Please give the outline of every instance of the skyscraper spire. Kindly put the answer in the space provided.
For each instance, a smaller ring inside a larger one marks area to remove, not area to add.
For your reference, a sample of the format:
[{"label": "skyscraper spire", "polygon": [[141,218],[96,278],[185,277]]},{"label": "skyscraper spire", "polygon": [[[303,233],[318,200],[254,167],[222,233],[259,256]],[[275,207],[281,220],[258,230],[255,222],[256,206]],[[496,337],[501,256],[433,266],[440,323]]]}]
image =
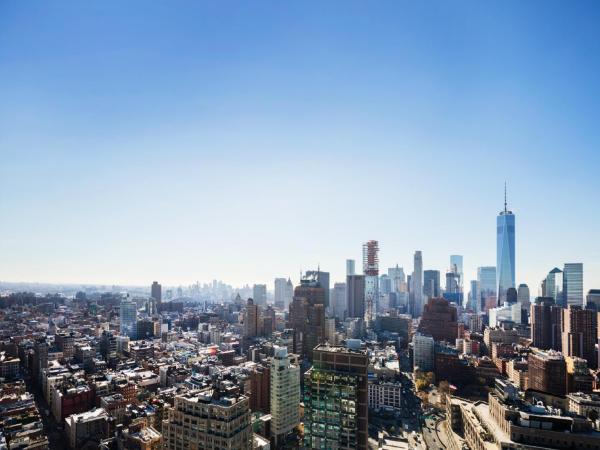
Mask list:
[{"label": "skyscraper spire", "polygon": [[497,265],[496,263],[497,293],[498,301],[500,305],[506,300],[508,288],[516,288],[515,279],[515,217],[512,211],[508,210],[507,193],[507,184],[505,180],[504,205],[504,210],[500,212],[497,218],[496,230],[497,242]]}]

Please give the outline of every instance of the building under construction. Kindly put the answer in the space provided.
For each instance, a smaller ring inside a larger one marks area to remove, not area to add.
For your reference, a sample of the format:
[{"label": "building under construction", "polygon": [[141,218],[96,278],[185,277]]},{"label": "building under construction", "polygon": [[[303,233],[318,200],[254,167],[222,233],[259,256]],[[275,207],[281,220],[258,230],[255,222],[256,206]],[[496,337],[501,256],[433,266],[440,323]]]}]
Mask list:
[{"label": "building under construction", "polygon": [[374,317],[379,299],[379,266],[378,251],[379,253],[378,241],[374,240],[369,240],[363,244],[363,270],[365,277],[365,324],[368,330],[373,327]]}]

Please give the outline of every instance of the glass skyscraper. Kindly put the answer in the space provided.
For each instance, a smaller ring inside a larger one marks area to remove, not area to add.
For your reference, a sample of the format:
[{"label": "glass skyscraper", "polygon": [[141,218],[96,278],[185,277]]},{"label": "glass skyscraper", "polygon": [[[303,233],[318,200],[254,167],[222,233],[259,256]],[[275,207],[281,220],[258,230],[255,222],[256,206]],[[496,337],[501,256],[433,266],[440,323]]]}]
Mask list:
[{"label": "glass skyscraper", "polygon": [[509,288],[515,288],[515,215],[507,209],[506,194],[505,195],[504,210],[500,212],[497,218],[497,284],[498,287],[497,292],[499,305],[503,303],[506,299],[506,293]]},{"label": "glass skyscraper", "polygon": [[458,282],[461,293],[463,290],[463,286],[464,282],[463,277],[463,255],[450,255],[450,270],[460,276]]},{"label": "glass skyscraper", "polygon": [[423,273],[423,294],[427,299],[432,298],[440,297],[440,272],[437,270],[425,270]]},{"label": "glass skyscraper", "polygon": [[564,300],[566,303],[566,307],[574,305],[583,307],[583,263],[565,263],[563,273],[563,292]]},{"label": "glass skyscraper", "polygon": [[137,305],[135,301],[129,299],[128,294],[127,297],[123,298],[120,303],[120,335],[127,336],[133,340],[137,339]]},{"label": "glass skyscraper", "polygon": [[484,266],[482,267],[478,267],[477,272],[477,279],[482,299],[485,299],[490,296],[496,296],[496,285],[497,281],[496,276],[496,266]]},{"label": "glass skyscraper", "polygon": [[565,307],[567,306],[564,299],[563,292],[563,272],[559,268],[555,268],[550,271],[545,280],[543,296],[550,297],[554,298],[555,302],[558,306]]}]

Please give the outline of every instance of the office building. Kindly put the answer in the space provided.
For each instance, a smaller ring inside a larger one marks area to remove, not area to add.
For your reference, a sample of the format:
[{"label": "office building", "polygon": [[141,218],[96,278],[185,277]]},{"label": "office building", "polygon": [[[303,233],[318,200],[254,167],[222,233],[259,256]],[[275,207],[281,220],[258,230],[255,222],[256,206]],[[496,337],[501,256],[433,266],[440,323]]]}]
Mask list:
[{"label": "office building", "polygon": [[428,300],[424,308],[423,313],[418,328],[419,332],[433,337],[437,341],[444,341],[454,343],[458,335],[457,309],[445,299],[441,298],[433,298]]},{"label": "office building", "polygon": [[517,303],[517,299],[518,295],[517,293],[517,289],[513,287],[511,287],[507,289],[505,299],[505,303],[513,304]]},{"label": "office building", "polygon": [[590,289],[586,297],[586,302],[585,307],[588,309],[592,309],[596,311],[600,312],[600,289]]},{"label": "office building", "polygon": [[434,370],[434,361],[435,353],[434,349],[435,345],[434,338],[417,332],[413,337],[412,343],[413,345],[413,371],[430,372]]},{"label": "office building", "polygon": [[423,273],[423,295],[425,301],[431,298],[440,297],[440,272],[437,270],[425,270]]},{"label": "office building", "polygon": [[284,442],[286,437],[300,422],[300,404],[301,400],[300,389],[300,368],[289,355],[286,347],[274,346],[274,355],[271,359],[270,366],[270,412],[272,417],[271,422],[271,431],[275,443],[275,447],[279,447]]},{"label": "office building", "polygon": [[550,297],[538,297],[530,307],[530,316],[532,345],[537,348],[544,350],[552,349],[560,352],[562,345],[562,308],[556,305],[554,298]]},{"label": "office building", "polygon": [[351,318],[357,318],[364,319],[365,313],[365,275],[351,275],[347,276],[346,289],[347,300],[346,309],[346,317]]},{"label": "office building", "polygon": [[383,297],[389,295],[392,291],[392,281],[390,277],[386,274],[382,274],[379,278],[379,293],[381,297]]},{"label": "office building", "polygon": [[256,304],[252,298],[249,298],[247,301],[246,308],[244,314],[244,338],[249,339],[254,338],[262,334],[261,310],[260,306]]},{"label": "office building", "polygon": [[480,311],[481,305],[481,296],[480,291],[479,284],[477,280],[470,280],[470,286],[469,301],[467,307],[471,310],[477,313]]},{"label": "office building", "polygon": [[163,422],[164,450],[192,449],[215,450],[251,450],[253,446],[251,422],[251,416],[248,397],[239,394],[235,388],[218,386],[198,391],[192,391],[175,397],[174,407],[168,410],[168,419]]},{"label": "office building", "polygon": [[563,271],[558,268],[553,268],[548,274],[543,283],[542,296],[547,297],[552,297],[555,301],[556,305],[563,307],[567,306],[564,298],[563,291]]},{"label": "office building", "polygon": [[318,269],[316,271],[310,270],[305,272],[307,277],[313,277],[317,280],[321,287],[325,289],[325,307],[328,308],[330,307],[330,276],[329,272],[325,272]]},{"label": "office building", "polygon": [[121,335],[128,336],[130,339],[135,340],[137,339],[137,303],[129,299],[128,295],[121,300],[120,305],[120,331]]},{"label": "office building", "polygon": [[566,384],[567,380],[566,363],[562,354],[552,350],[547,351],[535,350],[528,355],[529,389],[535,390],[558,396],[562,396],[566,395]]},{"label": "office building", "polygon": [[388,275],[392,281],[392,292],[403,292],[407,290],[405,288],[406,278],[403,268],[396,265],[397,266],[388,269]]},{"label": "office building", "polygon": [[525,309],[529,312],[530,300],[530,292],[529,288],[527,284],[521,284],[518,286],[517,293],[517,302],[521,304],[523,309]]},{"label": "office building", "polygon": [[253,287],[253,296],[254,304],[260,306],[266,306],[267,300],[267,288],[266,284],[254,284]]},{"label": "office building", "polygon": [[312,349],[325,340],[325,289],[323,288],[315,275],[310,276],[306,275],[300,280],[300,285],[295,288],[293,300],[290,309],[289,323],[290,327],[294,329],[294,335],[295,353],[312,358]]},{"label": "office building", "polygon": [[423,311],[424,302],[423,297],[423,268],[422,251],[416,251],[414,255],[414,268],[411,280],[412,284],[411,288],[412,304],[413,302],[412,313],[414,317],[420,317]]},{"label": "office building", "polygon": [[515,215],[507,207],[506,188],[505,195],[504,210],[500,212],[497,218],[497,284],[497,295],[499,304],[503,304],[506,300],[507,289],[516,287],[515,278]]},{"label": "office building", "polygon": [[565,263],[563,273],[563,294],[565,302],[565,308],[572,305],[577,306],[583,306],[583,263]]},{"label": "office building", "polygon": [[355,260],[353,259],[347,259],[346,262],[346,276],[355,275]]},{"label": "office building", "polygon": [[262,335],[266,336],[270,336],[274,332],[276,331],[276,311],[272,305],[268,305],[267,307],[262,310]]},{"label": "office building", "polygon": [[293,287],[292,283],[290,279],[280,278],[276,278],[274,281],[274,304],[276,308],[283,309],[288,309],[293,297]]},{"label": "office building", "polygon": [[446,272],[445,290],[444,294],[461,294],[460,284],[460,280],[459,275],[452,271]]},{"label": "office building", "polygon": [[335,283],[331,293],[332,311],[332,315],[340,321],[344,321],[346,314],[347,288],[346,283]]},{"label": "office building", "polygon": [[154,281],[151,286],[151,292],[150,296],[159,304],[161,303],[162,299],[162,286],[156,281]]},{"label": "office building", "polygon": [[511,303],[505,302],[502,306],[498,306],[494,308],[490,308],[488,311],[489,321],[489,327],[496,327],[500,326],[502,322],[510,321],[518,324],[522,323],[522,309],[520,303]]},{"label": "office building", "polygon": [[304,447],[313,449],[368,450],[368,364],[369,360],[365,351],[348,349],[343,347],[321,345],[314,349],[313,367],[304,374],[304,403],[305,407],[304,424]]},{"label": "office building", "polygon": [[572,357],[578,357],[586,360],[590,368],[596,368],[595,346],[598,332],[597,328],[597,312],[593,310],[588,310],[584,309],[580,306],[569,305],[568,309],[562,309],[562,352],[565,356]]},{"label": "office building", "polygon": [[478,267],[477,272],[477,280],[479,285],[481,297],[481,305],[485,304],[485,299],[496,296],[496,285],[497,281],[496,272],[496,266],[484,266],[482,267]]},{"label": "office building", "polygon": [[463,255],[450,255],[450,271],[454,273],[458,276],[458,283],[461,293],[463,290],[464,281],[463,276]]}]

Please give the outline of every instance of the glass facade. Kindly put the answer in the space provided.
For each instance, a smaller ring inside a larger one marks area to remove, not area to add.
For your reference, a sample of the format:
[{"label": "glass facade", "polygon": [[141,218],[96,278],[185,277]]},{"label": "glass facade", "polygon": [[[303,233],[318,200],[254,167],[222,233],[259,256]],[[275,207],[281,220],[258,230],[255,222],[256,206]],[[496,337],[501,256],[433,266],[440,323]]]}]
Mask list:
[{"label": "glass facade", "polygon": [[427,299],[441,296],[440,295],[440,272],[436,270],[425,270],[423,273],[423,294]]},{"label": "glass facade", "polygon": [[499,303],[502,304],[506,299],[506,292],[510,287],[515,288],[515,217],[513,213],[505,209],[497,216],[497,287],[497,292]]},{"label": "glass facade", "polygon": [[559,268],[555,268],[551,271],[550,271],[545,281],[545,290],[544,294],[545,296],[554,298],[556,304],[562,307],[566,307],[563,294],[563,273]]},{"label": "glass facade", "polygon": [[496,285],[497,281],[496,276],[496,267],[492,266],[484,266],[482,267],[478,267],[477,274],[477,279],[482,299],[483,300],[490,296],[496,296]]},{"label": "glass facade", "polygon": [[583,263],[565,263],[563,274],[563,291],[564,301],[566,301],[566,306],[574,305],[579,306],[583,306]]},{"label": "glass facade", "polygon": [[358,375],[348,374],[341,374],[313,367],[305,376],[305,387],[303,399],[305,406],[304,448],[318,449],[353,448],[357,447],[357,423]]},{"label": "glass facade", "polygon": [[136,302],[126,299],[125,299],[120,302],[120,334],[126,336],[130,337],[132,339],[137,339],[137,306]]},{"label": "glass facade", "polygon": [[463,255],[450,255],[450,271],[458,275],[458,284],[461,292],[463,292],[464,279],[463,278]]}]

